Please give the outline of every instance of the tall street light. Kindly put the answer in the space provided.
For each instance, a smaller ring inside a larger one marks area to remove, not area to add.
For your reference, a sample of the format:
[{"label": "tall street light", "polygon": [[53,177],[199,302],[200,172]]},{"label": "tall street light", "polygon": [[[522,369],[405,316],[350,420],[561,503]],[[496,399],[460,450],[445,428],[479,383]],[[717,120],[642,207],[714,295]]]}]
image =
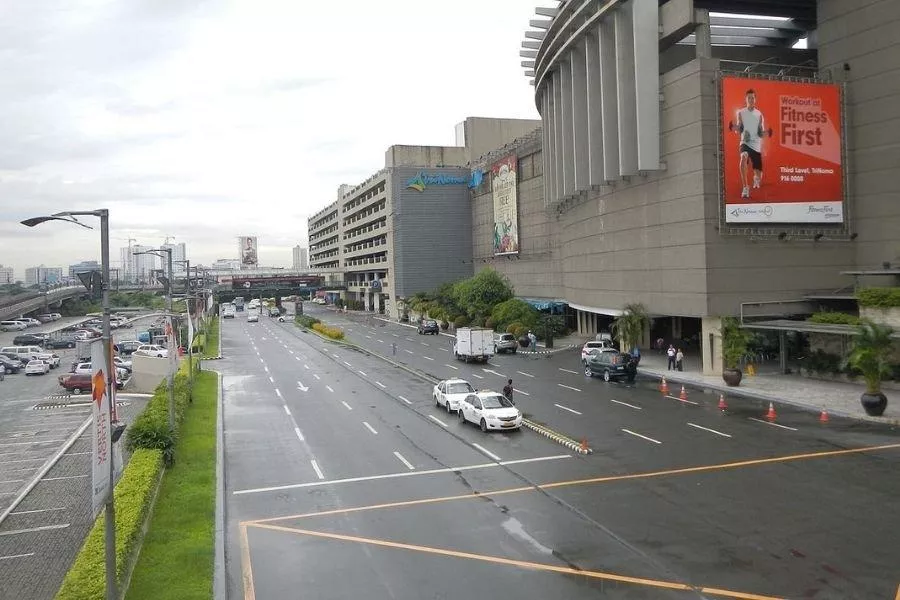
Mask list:
[{"label": "tall street light", "polygon": [[[94,228],[78,221],[77,216],[92,216],[100,218],[101,248],[102,330],[102,340],[105,364],[106,390],[113,390],[115,385],[114,373],[112,365],[112,341],[110,319],[109,284],[110,274],[109,239],[109,209],[98,209],[91,211],[66,211],[47,216],[33,217],[20,222],[30,228],[48,221],[57,220],[73,223],[88,229]],[[115,536],[115,516],[114,493],[115,476],[113,455],[114,445],[125,427],[115,420],[114,396],[110,392],[109,403],[109,416],[112,443],[109,448],[109,489],[105,504],[105,552],[106,592],[107,600],[117,600]]]},{"label": "tall street light", "polygon": [[[191,319],[191,304],[190,300],[195,298],[191,295],[190,260],[177,260],[173,263],[186,264],[185,304],[187,313],[187,317],[190,322]],[[192,402],[193,376],[192,339],[188,339],[187,349],[188,359],[188,369],[189,401]],[[190,328],[193,329],[193,324]]]},{"label": "tall street light", "polygon": [[[166,291],[166,310],[168,317],[169,330],[166,335],[174,335],[172,328],[172,314],[173,310],[172,301],[172,290],[174,282],[173,269],[172,252],[172,248],[162,248],[138,252],[133,252],[133,255],[144,255],[148,254],[157,256],[161,258],[167,258],[167,273],[168,281],[165,287]],[[167,376],[168,422],[170,431],[174,434],[175,428],[175,409],[174,386],[174,370],[172,364],[173,357],[168,356],[169,366]],[[171,344],[169,344],[168,352],[172,352]]]}]

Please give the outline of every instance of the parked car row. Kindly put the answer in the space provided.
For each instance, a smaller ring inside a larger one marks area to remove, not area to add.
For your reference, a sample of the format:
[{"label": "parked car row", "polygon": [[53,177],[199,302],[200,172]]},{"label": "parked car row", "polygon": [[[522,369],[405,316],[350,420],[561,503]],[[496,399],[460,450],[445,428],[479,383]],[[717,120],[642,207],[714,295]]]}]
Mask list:
[{"label": "parked car row", "polygon": [[45,351],[38,347],[5,347],[0,350],[0,374],[15,374],[23,371],[27,375],[45,375],[51,370],[59,367],[61,360],[60,356],[55,353]]},{"label": "parked car row", "polygon": [[433,390],[433,399],[436,405],[450,413],[456,412],[460,424],[473,423],[479,426],[483,432],[494,430],[508,430],[519,429],[522,424],[523,415],[510,399],[500,393],[488,390],[476,390],[468,381],[461,379],[449,379],[438,383]]}]

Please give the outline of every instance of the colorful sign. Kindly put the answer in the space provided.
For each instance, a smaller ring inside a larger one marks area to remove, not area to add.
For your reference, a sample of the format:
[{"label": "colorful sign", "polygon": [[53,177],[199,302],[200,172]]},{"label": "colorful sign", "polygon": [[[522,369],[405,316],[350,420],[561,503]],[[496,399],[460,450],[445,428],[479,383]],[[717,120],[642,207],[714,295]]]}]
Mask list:
[{"label": "colorful sign", "polygon": [[257,243],[257,237],[253,236],[242,236],[238,238],[239,240],[239,255],[242,268],[254,266],[258,265],[258,256],[257,252],[258,248]]},{"label": "colorful sign", "polygon": [[512,154],[493,164],[491,168],[494,217],[493,250],[495,255],[517,254],[519,249],[517,197],[517,156]]},{"label": "colorful sign", "polygon": [[93,421],[92,450],[92,504],[93,514],[95,519],[103,507],[111,492],[110,485],[111,436],[110,417],[111,388],[115,380],[115,375],[107,370],[103,343],[92,343],[91,348],[92,382],[91,401]]},{"label": "colorful sign", "polygon": [[458,185],[467,185],[470,181],[470,177],[459,175],[440,173],[428,173],[424,171],[420,171],[417,175],[409,179],[406,183],[406,188],[422,192],[429,186]]},{"label": "colorful sign", "polygon": [[723,196],[727,223],[843,223],[844,190],[841,91],[839,85],[726,76],[722,78]]}]

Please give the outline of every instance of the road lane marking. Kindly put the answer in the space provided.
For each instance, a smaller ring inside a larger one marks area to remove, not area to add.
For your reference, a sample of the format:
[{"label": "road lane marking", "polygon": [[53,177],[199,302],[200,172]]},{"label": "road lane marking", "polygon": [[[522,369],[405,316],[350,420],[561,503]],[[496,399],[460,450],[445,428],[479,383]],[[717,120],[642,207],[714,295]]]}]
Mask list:
[{"label": "road lane marking", "polygon": [[448,364],[443,365],[454,370],[459,370],[458,367]]},{"label": "road lane marking", "polygon": [[519,371],[516,372],[520,374],[526,376],[530,378],[534,378],[535,376],[531,374],[525,372]]},{"label": "road lane marking", "polygon": [[[550,461],[573,458],[568,454],[562,454],[539,457],[469,465],[457,467],[449,467],[420,471],[413,473],[401,472],[341,479],[324,482],[310,482],[269,487],[238,490],[231,493],[234,495],[241,495],[279,491],[348,483],[364,482],[413,476],[443,474],[493,468],[522,464]],[[272,520],[281,520],[289,517],[277,517]]]},{"label": "road lane marking", "polygon": [[279,389],[277,388],[276,387],[275,392],[278,397],[283,399],[283,397]]},{"label": "road lane marking", "polygon": [[406,349],[404,349],[404,351],[410,354],[414,354],[414,352],[410,350]]},{"label": "road lane marking", "polygon": [[334,391],[330,386],[326,385],[326,389],[328,389],[328,391],[333,393]]},{"label": "road lane marking", "polygon": [[782,425],[768,421],[752,417],[749,417],[749,420],[755,421],[761,423],[777,427],[784,429],[793,431],[797,431],[797,428]]},{"label": "road lane marking", "polygon": [[317,374],[313,374],[313,375],[316,380],[320,380],[320,376]]},{"label": "road lane marking", "polygon": [[572,374],[576,374],[576,375],[580,374],[579,372],[570,370],[569,369],[559,368],[559,370],[564,372]]},{"label": "road lane marking", "polygon": [[10,480],[4,480],[0,481],[0,484],[17,483],[21,483],[25,481],[24,479],[14,479]]},{"label": "road lane marking", "polygon": [[642,407],[634,405],[624,402],[612,399],[609,401],[622,405],[627,406],[636,410],[642,410]]},{"label": "road lane marking", "polygon": [[32,556],[36,553],[31,552],[33,553],[18,554],[14,555],[0,556],[0,561],[5,560],[10,560],[20,558],[26,558]]},{"label": "road lane marking", "polygon": [[375,340],[379,343],[385,343],[384,340],[380,339]]},{"label": "road lane marking", "polygon": [[367,375],[364,371],[360,370],[357,372],[364,377],[367,377]]},{"label": "road lane marking", "polygon": [[691,404],[694,405],[698,405],[699,403],[697,402],[685,399],[681,399],[680,397],[670,395],[666,395],[665,397],[671,399],[685,403]]},{"label": "road lane marking", "polygon": [[351,367],[352,369],[352,365],[348,362],[346,361],[343,361],[344,363],[347,367]]},{"label": "road lane marking", "polygon": [[582,415],[582,413],[580,412],[565,406],[558,404],[555,403],[554,405],[559,408],[566,411],[573,413],[577,415]]},{"label": "road lane marking", "polygon": [[372,336],[368,335],[364,336],[368,339],[372,339]]},{"label": "road lane marking", "polygon": [[348,409],[346,410],[352,410],[352,407],[345,401],[341,401],[343,405]]},{"label": "road lane marking", "polygon": [[298,438],[301,442],[305,441],[304,437],[299,427],[295,427],[294,430]]},{"label": "road lane marking", "polygon": [[271,383],[274,384],[274,380],[272,376],[269,376],[268,378]]},{"label": "road lane marking", "polygon": [[406,404],[411,405],[412,403],[411,401],[402,396],[398,396],[398,398],[406,403]]},{"label": "road lane marking", "polygon": [[340,359],[340,356],[336,354],[333,354],[333,357],[337,359]]},{"label": "road lane marking", "polygon": [[480,379],[484,379],[484,377],[476,374],[474,373],[471,374],[471,376]]},{"label": "road lane marking", "polygon": [[501,458],[495,454],[489,451],[480,445],[473,442],[472,446],[484,453],[484,454],[498,462],[501,462]]},{"label": "road lane marking", "polygon": [[386,385],[378,381],[375,381],[376,385],[377,385],[383,389],[386,389]]},{"label": "road lane marking", "polygon": [[421,342],[421,345],[425,346],[430,347],[430,344],[423,342]]},{"label": "road lane marking", "polygon": [[373,435],[377,435],[378,432],[367,422],[364,421],[363,424]]},{"label": "road lane marking", "polygon": [[38,509],[34,510],[16,511],[11,512],[10,515],[17,515],[32,514],[46,512],[50,512],[65,511],[69,509],[64,507],[60,507],[58,508]]},{"label": "road lane marking", "polygon": [[410,470],[414,470],[415,468],[410,462],[397,451],[392,452],[398,460],[399,460]]},{"label": "road lane marking", "polygon": [[732,437],[732,435],[717,431],[713,429],[708,428],[689,422],[687,424],[692,427],[710,432],[723,437],[730,438]]},{"label": "road lane marking", "polygon": [[311,460],[311,463],[312,467],[316,474],[319,479],[322,480],[325,478],[323,473],[320,468],[316,460]]},{"label": "road lane marking", "polygon": [[51,530],[55,530],[68,528],[71,525],[67,523],[65,524],[61,524],[41,526],[30,528],[16,530],[0,531],[0,537],[17,535],[27,533],[31,533]]},{"label": "road lane marking", "polygon": [[283,406],[285,412],[289,417],[292,414],[288,406],[286,405]]},{"label": "road lane marking", "polygon": [[308,370],[311,368],[306,364],[304,364],[304,368]]},{"label": "road lane marking", "polygon": [[657,444],[663,443],[659,441],[632,431],[628,429],[623,428],[622,431],[631,435],[651,442]]},{"label": "road lane marking", "polygon": [[294,355],[294,351],[289,349],[289,351],[288,349],[289,354],[293,356]]},{"label": "road lane marking", "polygon": [[264,371],[267,373],[269,373],[269,371],[268,367],[264,365]]},{"label": "road lane marking", "polygon": [[424,356],[422,357],[428,360],[433,361],[434,359],[430,357]]},{"label": "road lane marking", "polygon": [[393,337],[397,337],[399,338],[400,336],[398,334],[394,333],[393,334],[392,333]]},{"label": "road lane marking", "polygon": [[514,392],[520,394],[527,396],[530,396],[530,394],[524,391],[517,388],[514,388]]},{"label": "road lane marking", "polygon": [[446,428],[448,427],[448,425],[439,419],[437,418],[432,415],[428,415],[428,417],[440,425]]},{"label": "road lane marking", "polygon": [[559,383],[557,383],[557,385],[563,388],[564,388],[578,392],[581,392],[581,390],[577,388]]},{"label": "road lane marking", "polygon": [[298,380],[297,383],[298,389],[304,392],[305,392],[309,391],[309,387],[305,386],[302,382]]}]

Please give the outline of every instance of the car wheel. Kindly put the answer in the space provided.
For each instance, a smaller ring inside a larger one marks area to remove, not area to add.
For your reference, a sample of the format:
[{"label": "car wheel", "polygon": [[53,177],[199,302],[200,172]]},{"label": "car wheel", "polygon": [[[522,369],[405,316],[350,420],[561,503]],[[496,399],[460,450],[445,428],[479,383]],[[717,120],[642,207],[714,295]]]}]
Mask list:
[{"label": "car wheel", "polygon": [[592,371],[589,366],[585,366],[584,371],[586,377],[592,377],[593,375]]},{"label": "car wheel", "polygon": [[452,414],[453,412],[453,410],[451,408],[450,402],[448,400],[446,404],[446,409],[448,414]]},{"label": "car wheel", "polygon": [[458,420],[461,424],[465,424],[465,417],[462,409],[461,409],[457,411]]},{"label": "car wheel", "polygon": [[480,422],[480,427],[482,432],[487,432],[487,427],[486,422],[484,418],[482,418]]},{"label": "car wheel", "polygon": [[611,375],[609,370],[604,370],[603,377],[604,381],[609,382],[611,379]]},{"label": "car wheel", "polygon": [[439,399],[437,395],[435,395],[434,398],[435,403],[436,407],[440,407],[441,405],[439,401]]},{"label": "car wheel", "polygon": [[516,349],[512,349],[511,352],[511,353],[516,354]]},{"label": "car wheel", "polygon": [[81,388],[77,387],[76,387],[72,389],[72,393],[76,395],[80,395],[82,391]]}]

